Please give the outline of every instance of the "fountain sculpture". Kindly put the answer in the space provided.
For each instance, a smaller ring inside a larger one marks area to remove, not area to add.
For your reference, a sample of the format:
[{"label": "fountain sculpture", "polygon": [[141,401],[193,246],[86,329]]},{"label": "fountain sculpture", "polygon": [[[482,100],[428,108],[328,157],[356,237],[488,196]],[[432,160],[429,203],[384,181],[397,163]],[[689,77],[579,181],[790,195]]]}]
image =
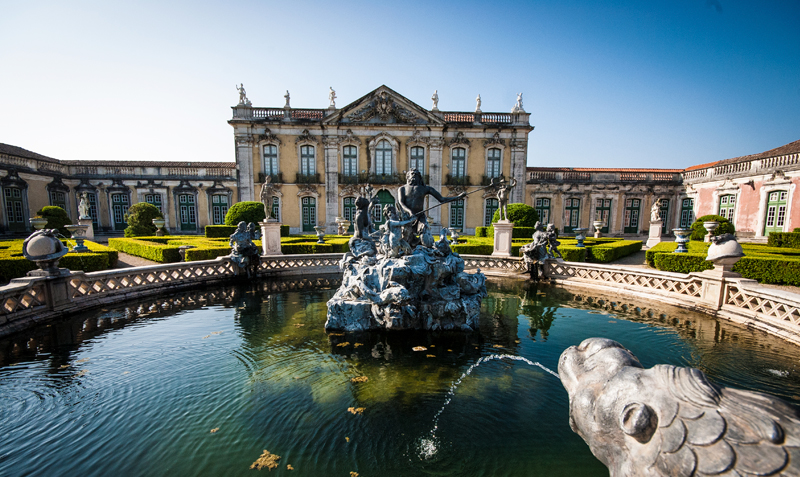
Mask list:
[{"label": "fountain sculpture", "polygon": [[464,196],[443,197],[439,192],[423,183],[419,171],[413,170],[407,173],[407,184],[399,189],[399,211],[392,205],[385,205],[382,211],[385,221],[377,231],[370,218],[369,208],[375,201],[371,186],[364,187],[356,201],[356,211],[353,237],[349,240],[350,250],[339,263],[343,273],[342,285],[328,303],[326,330],[356,331],[382,329],[424,329],[429,330],[454,329],[477,330],[481,299],[486,296],[485,276],[479,271],[473,274],[464,272],[464,260],[451,250],[447,227],[442,229],[439,240],[435,242],[423,208],[426,195],[431,195],[441,203],[456,200]]},{"label": "fountain sculpture", "polygon": [[260,233],[256,225],[251,222],[248,227],[247,222],[241,221],[238,225],[236,231],[230,237],[231,255],[230,253],[231,262],[240,270],[245,272],[248,278],[255,278],[260,262],[260,253],[258,248],[253,241],[261,238]]},{"label": "fountain sculpture", "polygon": [[764,394],[716,386],[708,381],[704,373],[697,369],[663,365],[645,369],[634,355],[615,341],[601,338],[591,338],[564,351],[559,360],[558,374],[569,395],[570,427],[588,443],[593,454],[608,467],[612,477],[634,476],[757,475],[800,475],[800,416],[795,408],[780,399]]}]

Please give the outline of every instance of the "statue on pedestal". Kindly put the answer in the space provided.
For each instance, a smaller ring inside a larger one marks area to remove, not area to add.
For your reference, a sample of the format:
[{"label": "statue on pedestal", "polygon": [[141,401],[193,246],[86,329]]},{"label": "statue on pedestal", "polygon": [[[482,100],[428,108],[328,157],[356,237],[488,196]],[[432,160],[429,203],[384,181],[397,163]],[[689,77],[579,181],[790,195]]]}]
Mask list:
[{"label": "statue on pedestal", "polygon": [[558,249],[558,245],[561,243],[557,240],[558,238],[558,234],[555,229],[554,224],[550,223],[552,224],[548,224],[545,232],[546,234],[548,245],[548,249],[547,253],[549,258],[556,258],[556,254],[559,258],[563,259],[562,255]]},{"label": "statue on pedestal", "polygon": [[79,219],[91,219],[89,202],[88,197],[88,192],[85,191],[80,194],[80,201],[78,207],[79,215]]},{"label": "statue on pedestal", "polygon": [[284,97],[286,101],[284,108],[290,108],[290,94],[288,90],[287,90],[285,95],[284,96]]},{"label": "statue on pedestal", "polygon": [[651,216],[650,221],[653,222],[659,222],[661,221],[660,210],[660,201],[655,199],[651,208]]},{"label": "statue on pedestal", "polygon": [[500,215],[499,221],[509,221],[508,216],[507,208],[511,192],[514,186],[515,187],[517,183],[516,179],[512,178],[510,182],[506,182],[505,180],[501,180],[497,192]]},{"label": "statue on pedestal", "polygon": [[476,108],[475,112],[477,113],[481,113],[481,103],[482,103],[480,94],[479,94],[476,99]]},{"label": "statue on pedestal", "polygon": [[277,220],[272,215],[271,199],[274,192],[271,184],[272,176],[268,174],[265,179],[265,182],[262,184],[260,192],[260,199],[264,207],[266,220],[269,221],[273,221]]},{"label": "statue on pedestal", "polygon": [[252,104],[248,98],[247,99],[245,88],[243,87],[243,83],[240,83],[240,85],[235,87],[237,90],[239,94],[239,105],[245,105],[249,106]]}]

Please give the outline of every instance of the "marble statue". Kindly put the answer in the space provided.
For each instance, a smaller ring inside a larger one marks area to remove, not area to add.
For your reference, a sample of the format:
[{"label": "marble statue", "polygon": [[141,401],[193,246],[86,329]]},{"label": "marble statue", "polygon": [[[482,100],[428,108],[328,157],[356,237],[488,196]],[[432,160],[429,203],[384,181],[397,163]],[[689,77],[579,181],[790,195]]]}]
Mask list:
[{"label": "marble statue", "polygon": [[443,198],[439,192],[423,184],[419,172],[414,169],[407,174],[408,183],[400,188],[398,204],[404,215],[399,214],[395,206],[387,204],[382,208],[386,222],[376,231],[370,219],[369,208],[374,202],[371,187],[364,188],[357,199],[354,233],[349,243],[350,249],[339,263],[343,272],[342,285],[328,302],[328,313],[325,329],[331,331],[359,331],[385,329],[472,330],[477,328],[481,299],[486,296],[485,277],[479,270],[475,273],[464,272],[464,261],[452,248],[447,236],[449,232],[445,227],[435,242],[423,210],[425,196],[432,195],[443,203],[457,198]]},{"label": "marble statue", "polygon": [[655,200],[651,208],[651,216],[650,221],[653,222],[659,222],[661,221],[660,210],[660,202],[659,200]]},{"label": "marble statue", "polygon": [[252,223],[248,224],[242,220],[237,226],[236,231],[230,237],[231,255],[230,253],[231,262],[240,269],[245,271],[248,278],[253,278],[256,276],[260,262],[260,255],[258,247],[252,241],[260,238],[260,233],[256,224]]},{"label": "marble statue", "polygon": [[516,103],[512,110],[512,113],[516,113],[525,112],[523,107],[522,98],[522,94],[524,93],[518,93]]},{"label": "marble statue", "polygon": [[481,103],[482,103],[480,94],[479,94],[476,99],[476,109],[475,111],[476,113],[481,112]]},{"label": "marble statue", "polygon": [[411,236],[421,234],[428,226],[427,221],[427,217],[423,212],[426,196],[431,195],[441,203],[448,203],[463,198],[467,193],[462,193],[456,196],[448,197],[443,197],[438,191],[431,187],[424,184],[421,173],[417,169],[412,169],[406,173],[407,183],[399,188],[398,193],[398,206],[404,215],[404,219],[411,218],[415,219],[411,226],[410,231],[407,235],[407,239],[412,246],[416,246],[419,242]]},{"label": "marble statue", "polygon": [[438,111],[438,100],[439,102],[438,90],[435,90],[435,91],[432,97],[431,98],[433,102],[432,110],[434,111]]},{"label": "marble statue", "polygon": [[800,415],[792,405],[769,395],[719,386],[709,382],[702,370],[661,364],[645,370],[633,354],[615,341],[601,338],[589,338],[563,352],[559,361],[558,374],[569,395],[569,420],[571,428],[586,441],[594,455],[608,467],[612,477],[644,476],[692,476],[709,475],[732,476],[800,475]]},{"label": "marble statue", "polygon": [[548,258],[556,259],[556,254],[559,258],[563,259],[562,255],[558,249],[560,242],[556,239],[558,239],[558,234],[555,229],[554,224],[551,223],[547,225],[545,232],[547,239],[547,248]]},{"label": "marble statue", "polygon": [[285,95],[284,96],[284,97],[286,101],[284,108],[290,108],[290,94],[288,90],[287,90]]},{"label": "marble statue", "polygon": [[548,235],[544,230],[542,224],[537,221],[534,226],[534,233],[532,237],[532,242],[524,245],[520,248],[520,254],[527,269],[530,274],[532,279],[537,280],[540,274],[540,269],[543,269],[544,262],[548,257],[548,246],[550,242]]},{"label": "marble statue", "polygon": [[266,220],[271,221],[276,220],[272,215],[271,199],[273,191],[271,185],[272,176],[268,174],[265,179],[265,181],[262,185],[260,191],[260,200],[264,207]]},{"label": "marble statue", "polygon": [[[330,106],[331,108],[335,108],[335,100],[337,96],[335,90],[331,87],[329,87],[329,94]],[[287,93],[288,95],[288,90]]]},{"label": "marble statue", "polygon": [[242,105],[248,105],[248,106],[252,104],[248,98],[247,99],[245,88],[243,87],[243,83],[240,83],[240,85],[236,87],[237,90],[239,94],[239,104]]},{"label": "marble statue", "polygon": [[500,185],[497,190],[499,217],[499,221],[508,221],[508,215],[507,208],[511,192],[511,191],[517,184],[516,179],[512,178],[509,183],[504,180],[500,180]]},{"label": "marble statue", "polygon": [[79,215],[79,219],[91,219],[89,201],[88,197],[88,193],[84,191],[80,196],[80,201],[78,207]]}]

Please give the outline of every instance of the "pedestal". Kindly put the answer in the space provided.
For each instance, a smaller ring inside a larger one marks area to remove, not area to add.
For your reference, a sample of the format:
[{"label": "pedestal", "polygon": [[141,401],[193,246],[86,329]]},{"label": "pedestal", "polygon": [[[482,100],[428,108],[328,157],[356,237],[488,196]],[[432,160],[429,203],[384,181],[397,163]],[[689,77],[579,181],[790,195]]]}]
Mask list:
[{"label": "pedestal", "polygon": [[89,240],[93,240],[94,238],[94,234],[92,220],[91,218],[81,218],[77,221],[79,225],[88,225],[85,235],[85,239]]},{"label": "pedestal", "polygon": [[261,239],[262,241],[262,255],[282,255],[281,248],[280,231],[281,223],[276,221],[265,221],[260,223],[262,235]]},{"label": "pedestal", "polygon": [[499,221],[494,224],[494,250],[491,256],[502,257],[510,257],[511,255],[513,223],[509,221]]},{"label": "pedestal", "polygon": [[650,221],[649,237],[646,243],[646,248],[651,248],[657,244],[660,243],[661,239],[662,226],[663,222],[661,221]]}]

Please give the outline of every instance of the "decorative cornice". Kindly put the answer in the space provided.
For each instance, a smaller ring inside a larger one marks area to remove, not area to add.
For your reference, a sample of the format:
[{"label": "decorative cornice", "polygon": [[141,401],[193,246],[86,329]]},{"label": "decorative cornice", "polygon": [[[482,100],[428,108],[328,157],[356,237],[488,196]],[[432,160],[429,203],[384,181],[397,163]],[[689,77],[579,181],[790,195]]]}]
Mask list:
[{"label": "decorative cornice", "polygon": [[341,141],[341,138],[337,136],[331,136],[323,135],[321,138],[321,142],[326,146],[334,146],[338,145]]},{"label": "decorative cornice", "polygon": [[430,140],[428,137],[422,137],[420,130],[415,130],[411,137],[406,141],[406,145],[419,144],[428,144]]},{"label": "decorative cornice", "polygon": [[310,194],[316,196],[314,197],[319,197],[317,186],[312,184],[298,184],[298,191],[297,195],[300,196]]},{"label": "decorative cornice", "polygon": [[269,128],[266,128],[264,133],[257,136],[256,139],[257,142],[267,142],[276,143],[282,146],[282,142],[278,136],[272,133]]},{"label": "decorative cornice", "polygon": [[296,140],[296,144],[303,142],[307,142],[318,143],[316,136],[313,136],[308,129],[304,129],[301,134]]},{"label": "decorative cornice", "polygon": [[340,197],[349,196],[356,196],[360,195],[360,189],[358,185],[352,184],[349,184],[341,186],[341,190],[339,194]]},{"label": "decorative cornice", "polygon": [[496,132],[492,137],[484,141],[484,144],[483,142],[484,147],[489,147],[493,145],[497,145],[505,147],[505,140],[501,138],[499,132]]},{"label": "decorative cornice", "polygon": [[445,186],[448,188],[449,194],[460,194],[467,191],[465,186],[457,185],[447,185],[449,186]]},{"label": "decorative cornice", "polygon": [[470,145],[471,144],[469,139],[465,137],[464,133],[462,132],[458,132],[454,138],[449,141],[449,145],[452,146],[458,144]]}]

